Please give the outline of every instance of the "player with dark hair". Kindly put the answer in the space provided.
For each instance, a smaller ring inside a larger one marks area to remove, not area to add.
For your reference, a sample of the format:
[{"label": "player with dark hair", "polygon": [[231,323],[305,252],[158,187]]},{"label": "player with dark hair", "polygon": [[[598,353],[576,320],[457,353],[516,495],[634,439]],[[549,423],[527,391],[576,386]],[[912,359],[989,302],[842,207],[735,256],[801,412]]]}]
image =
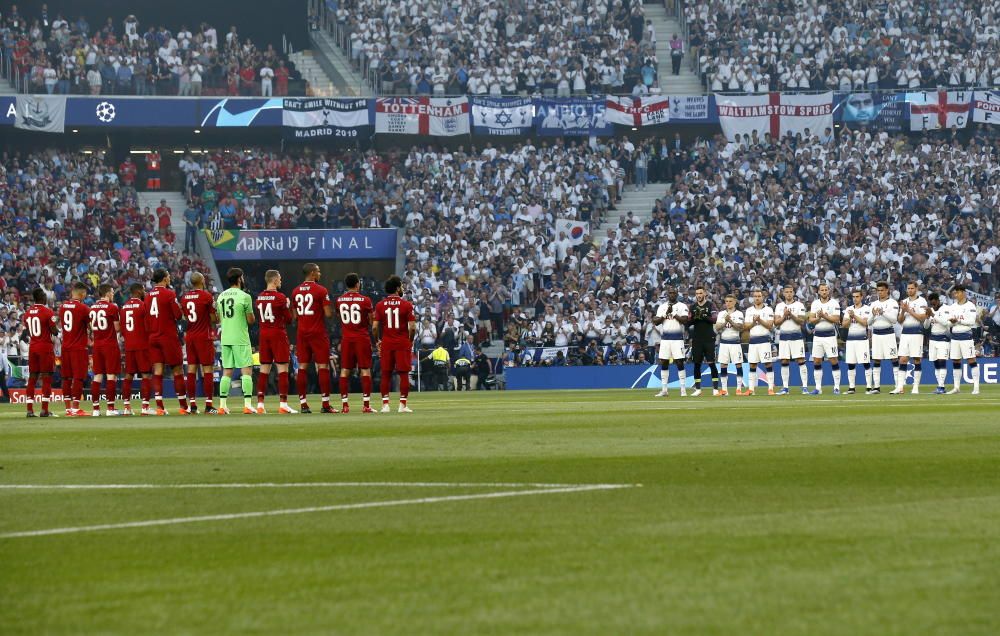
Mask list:
[{"label": "player with dark hair", "polygon": [[256,322],[253,310],[253,300],[245,290],[244,272],[239,268],[233,267],[227,271],[226,277],[230,287],[219,294],[216,304],[221,327],[221,356],[223,375],[220,382],[220,406],[217,414],[224,415],[229,414],[227,403],[234,369],[241,369],[241,391],[244,402],[243,414],[256,414],[256,410],[252,408],[253,387],[252,368],[252,349],[248,327]]},{"label": "player with dark hair", "polygon": [[54,372],[55,362],[53,337],[58,333],[58,317],[47,305],[47,294],[42,288],[35,288],[32,293],[33,304],[25,313],[22,320],[30,336],[29,344],[28,367],[29,374],[26,390],[27,417],[35,417],[34,408],[35,385],[41,378],[41,398],[42,408],[41,417],[55,417],[55,413],[50,413],[49,408],[52,392],[52,376]]},{"label": "player with dark hair", "polygon": [[694,390],[691,396],[697,396],[701,395],[702,371],[703,362],[707,362],[711,373],[713,389],[713,395],[719,395],[720,385],[719,371],[716,364],[715,343],[715,313],[712,303],[708,300],[705,288],[700,285],[695,288],[695,302],[691,307],[691,346],[690,353],[694,366]]},{"label": "player with dark hair", "polygon": [[212,294],[205,289],[205,276],[199,272],[193,272],[191,276],[192,289],[183,294],[180,301],[183,317],[187,324],[184,338],[187,357],[187,371],[186,392],[188,396],[190,413],[197,414],[197,372],[200,366],[202,379],[202,386],[205,397],[205,413],[210,414],[218,413],[212,404],[215,391],[214,369],[215,351],[212,327],[219,321]]},{"label": "player with dark hair", "polygon": [[61,373],[63,381],[63,397],[66,416],[87,415],[79,408],[88,371],[88,326],[90,309],[84,302],[89,288],[83,283],[78,281],[71,286],[70,299],[63,303],[59,310],[59,322],[62,334]]},{"label": "player with dark hair", "polygon": [[370,406],[372,354],[371,341],[369,330],[371,323],[373,307],[371,299],[360,292],[360,278],[356,273],[349,273],[344,280],[347,291],[336,300],[337,312],[342,326],[341,343],[341,353],[340,388],[343,414],[349,412],[349,377],[352,370],[357,367],[360,371],[363,397],[363,413],[374,413]]},{"label": "player with dark hair", "polygon": [[155,411],[149,409],[152,379],[151,381],[151,364],[148,349],[148,336],[146,328],[145,291],[141,283],[133,283],[129,288],[130,297],[120,308],[120,321],[125,351],[125,378],[123,384],[124,415],[133,415],[130,402],[132,380],[140,379],[141,415],[154,415]]},{"label": "player with dark hair", "polygon": [[416,320],[413,305],[401,296],[402,290],[402,280],[393,274],[386,282],[384,288],[387,296],[375,306],[372,327],[373,335],[378,345],[381,375],[380,388],[383,413],[390,412],[389,397],[393,372],[398,373],[400,394],[398,412],[403,413],[413,412],[407,405],[409,386],[409,374],[412,364],[412,340],[416,332]]},{"label": "player with dark hair", "polygon": [[265,414],[264,399],[271,365],[276,364],[278,373],[279,414],[293,414],[297,412],[288,405],[290,348],[286,326],[294,320],[289,299],[280,290],[282,280],[279,270],[268,270],[265,274],[266,290],[260,293],[256,300],[256,307],[259,318],[259,350],[260,366],[257,389],[257,414]]},{"label": "player with dark hair", "polygon": [[322,272],[316,263],[308,263],[303,266],[304,281],[292,291],[292,305],[297,326],[296,341],[296,355],[299,365],[296,381],[300,402],[300,413],[311,413],[307,400],[308,383],[306,370],[309,363],[315,363],[322,397],[322,413],[338,413],[329,404],[331,383],[329,363],[330,359],[330,343],[325,320],[333,315],[332,305],[327,289],[318,283]]},{"label": "player with dark hair", "polygon": [[90,326],[94,344],[93,349],[93,377],[91,387],[91,394],[93,406],[92,417],[99,416],[101,385],[106,380],[105,388],[106,416],[119,416],[116,406],[116,401],[118,376],[121,372],[121,350],[119,344],[120,321],[119,308],[113,301],[114,289],[110,284],[101,284],[98,289],[98,300],[90,308]]},{"label": "player with dark hair", "polygon": [[188,415],[185,380],[182,364],[182,353],[178,335],[177,326],[182,314],[175,292],[170,288],[171,276],[165,269],[156,269],[152,276],[153,287],[145,298],[144,304],[146,325],[149,337],[149,354],[153,369],[153,389],[156,401],[156,415],[161,416],[169,414],[163,404],[163,380],[165,372],[171,368],[174,372],[174,384],[182,415]]}]

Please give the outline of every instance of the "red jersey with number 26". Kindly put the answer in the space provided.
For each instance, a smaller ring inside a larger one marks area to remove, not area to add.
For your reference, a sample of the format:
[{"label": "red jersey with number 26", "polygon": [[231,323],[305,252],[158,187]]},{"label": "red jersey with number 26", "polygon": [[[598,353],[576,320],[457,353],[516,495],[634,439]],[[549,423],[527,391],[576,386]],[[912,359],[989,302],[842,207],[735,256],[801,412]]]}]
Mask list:
[{"label": "red jersey with number 26", "polygon": [[148,348],[148,338],[145,323],[145,306],[143,300],[136,298],[131,298],[123,304],[120,310],[120,319],[126,352],[143,350]]},{"label": "red jersey with number 26", "polygon": [[146,325],[150,340],[177,339],[177,323],[181,316],[181,310],[174,291],[168,287],[160,286],[154,286],[145,297]]},{"label": "red jersey with number 26", "polygon": [[215,302],[211,293],[203,289],[192,289],[183,294],[180,302],[182,315],[188,324],[186,332],[187,336],[211,340],[212,317],[216,315]]},{"label": "red jersey with number 26", "polygon": [[105,300],[100,300],[92,305],[90,312],[90,324],[94,339],[95,347],[103,345],[107,346],[112,345],[117,347],[118,343],[117,332],[114,324],[119,322],[119,309],[116,304]]},{"label": "red jersey with number 26", "polygon": [[299,338],[304,336],[327,337],[327,332],[325,322],[325,307],[331,304],[330,298],[327,289],[317,283],[308,281],[301,284],[292,291],[292,304],[297,315],[298,326],[297,333]]},{"label": "red jersey with number 26", "polygon": [[408,323],[416,320],[412,303],[401,297],[393,295],[385,298],[376,305],[374,313],[374,320],[378,322],[383,349],[410,349],[412,344],[409,337]]},{"label": "red jersey with number 26", "polygon": [[342,340],[346,341],[369,340],[369,328],[373,306],[370,298],[357,292],[348,291],[339,297],[336,302],[337,313],[342,326]]}]

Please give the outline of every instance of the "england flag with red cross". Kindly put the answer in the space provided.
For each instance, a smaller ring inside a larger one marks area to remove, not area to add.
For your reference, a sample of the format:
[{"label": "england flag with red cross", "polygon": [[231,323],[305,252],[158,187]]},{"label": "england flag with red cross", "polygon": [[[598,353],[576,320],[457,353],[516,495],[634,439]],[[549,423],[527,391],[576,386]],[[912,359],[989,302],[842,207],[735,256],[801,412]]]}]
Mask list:
[{"label": "england flag with red cross", "polygon": [[972,96],[972,91],[926,91],[922,92],[908,92],[906,98],[910,105],[910,117],[911,131],[960,128],[966,128],[969,119],[970,107]]},{"label": "england flag with red cross", "polygon": [[833,129],[833,93],[811,94],[788,94],[773,92],[768,94],[735,96],[715,95],[720,123],[727,139],[734,140],[736,135],[755,135],[762,141],[767,133],[774,140],[782,139],[786,134],[822,135],[827,128]]},{"label": "england flag with red cross", "polygon": [[649,96],[625,97],[607,96],[606,100],[605,117],[606,121],[635,128],[666,123],[670,120],[669,100],[668,96]]}]

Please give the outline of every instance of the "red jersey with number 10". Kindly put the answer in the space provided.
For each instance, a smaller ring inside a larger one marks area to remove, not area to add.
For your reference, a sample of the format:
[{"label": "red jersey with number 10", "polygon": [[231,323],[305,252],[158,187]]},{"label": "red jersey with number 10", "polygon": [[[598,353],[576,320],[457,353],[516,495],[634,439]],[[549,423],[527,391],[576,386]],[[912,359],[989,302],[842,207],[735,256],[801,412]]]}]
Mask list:
[{"label": "red jersey with number 10", "polygon": [[342,340],[369,340],[369,328],[373,306],[370,298],[357,292],[349,291],[338,297],[336,304],[337,313],[342,326]]},{"label": "red jersey with number 10", "polygon": [[203,289],[194,289],[186,292],[182,295],[180,303],[182,315],[188,324],[186,335],[211,340],[212,317],[216,315],[215,302],[211,293]]},{"label": "red jersey with number 10", "polygon": [[260,319],[260,330],[274,332],[285,331],[287,324],[291,322],[290,301],[283,293],[277,290],[265,290],[258,295],[255,303]]},{"label": "red jersey with number 10", "polygon": [[125,347],[125,351],[136,351],[148,349],[148,339],[145,321],[145,308],[144,301],[138,298],[130,298],[120,309],[120,319]]},{"label": "red jersey with number 10", "polygon": [[69,300],[64,302],[59,311],[60,324],[62,331],[62,347],[63,351],[86,350],[88,345],[87,334],[90,309],[84,302],[76,300]]},{"label": "red jersey with number 10", "polygon": [[119,309],[115,303],[104,300],[100,300],[92,305],[90,311],[90,324],[94,339],[95,347],[102,345],[112,345],[117,346],[118,342],[115,324],[119,322]]},{"label": "red jersey with number 10", "polygon": [[30,307],[23,316],[22,321],[29,333],[29,352],[50,352],[54,350],[52,328],[57,322],[57,317],[51,309],[44,305],[36,304]]},{"label": "red jersey with number 10", "polygon": [[409,337],[408,323],[416,320],[412,303],[399,296],[392,295],[385,298],[376,305],[374,313],[374,320],[378,322],[383,349],[410,349],[412,344]]},{"label": "red jersey with number 10", "polygon": [[330,298],[327,289],[317,283],[308,281],[301,284],[293,290],[291,301],[297,315],[298,328],[297,333],[298,337],[308,336],[327,337],[327,332],[325,322],[325,307],[331,304]]},{"label": "red jersey with number 10", "polygon": [[171,339],[177,340],[177,323],[181,316],[181,310],[174,291],[168,287],[160,286],[154,286],[147,295],[145,299],[146,319],[146,325],[150,340]]}]

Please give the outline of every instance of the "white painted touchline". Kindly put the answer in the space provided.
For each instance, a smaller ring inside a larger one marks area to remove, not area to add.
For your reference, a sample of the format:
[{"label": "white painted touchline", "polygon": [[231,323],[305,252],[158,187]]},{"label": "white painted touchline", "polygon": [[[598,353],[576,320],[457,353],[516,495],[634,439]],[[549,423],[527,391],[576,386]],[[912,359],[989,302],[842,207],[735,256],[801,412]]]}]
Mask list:
[{"label": "white painted touchline", "polygon": [[251,512],[172,518],[98,525],[56,528],[0,534],[0,539],[7,539],[94,532],[106,530],[141,528],[215,521],[223,521],[276,516],[283,516],[323,512],[461,501],[518,497],[535,495],[568,493],[629,488],[634,486],[623,484],[599,484],[593,485],[514,491],[505,491],[485,493],[357,503]]},{"label": "white painted touchline", "polygon": [[358,487],[469,488],[481,487],[486,488],[558,488],[585,487],[633,487],[639,484],[567,484],[563,483],[445,482],[293,482],[287,483],[263,482],[261,483],[186,483],[162,484],[0,484],[0,490],[132,490],[175,489],[229,489],[280,488],[354,488]]}]

